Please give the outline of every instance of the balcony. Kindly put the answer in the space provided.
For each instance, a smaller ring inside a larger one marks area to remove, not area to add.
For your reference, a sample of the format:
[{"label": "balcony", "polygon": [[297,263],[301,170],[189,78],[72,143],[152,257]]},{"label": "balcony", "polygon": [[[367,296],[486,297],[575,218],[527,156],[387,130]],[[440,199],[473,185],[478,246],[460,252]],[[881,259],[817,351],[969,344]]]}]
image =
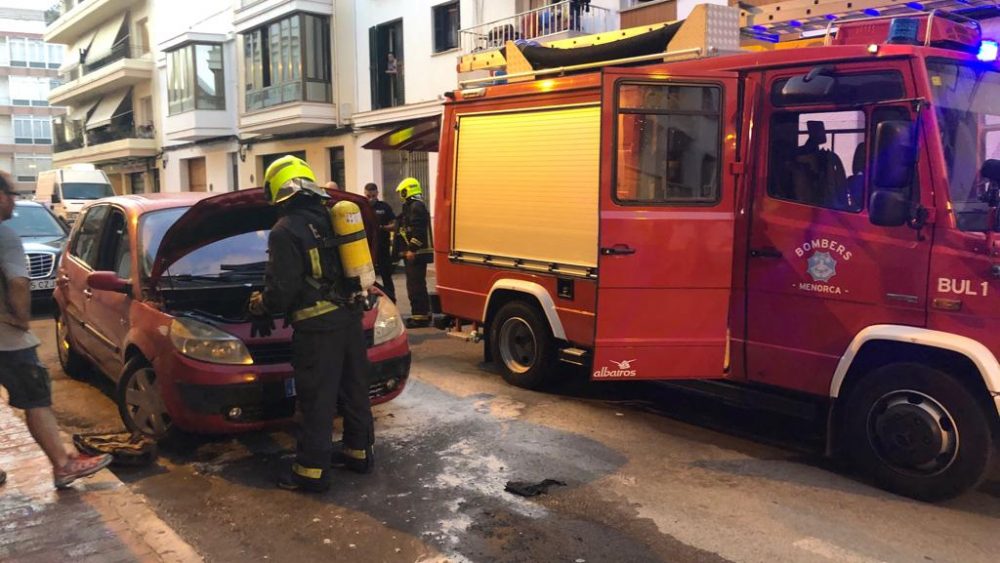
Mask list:
[{"label": "balcony", "polygon": [[297,12],[302,12],[328,16],[333,16],[333,3],[328,0],[241,0],[234,13],[234,25],[237,33],[242,33],[258,27],[272,20]]},{"label": "balcony", "polygon": [[527,40],[550,41],[590,34],[605,32],[617,28],[617,13],[595,5],[589,5],[589,11],[579,8],[574,8],[569,0],[565,0],[560,2],[473,27],[460,30],[460,39],[463,53],[468,54],[501,48],[509,40]]},{"label": "balcony", "polygon": [[45,42],[71,45],[87,32],[99,27],[105,21],[113,17],[124,13],[132,6],[141,0],[80,0],[75,3],[71,0],[63,0],[60,16],[53,22],[47,26],[43,37]]},{"label": "balcony", "polygon": [[155,66],[150,53],[143,53],[141,48],[126,44],[115,47],[109,55],[91,64],[78,64],[64,65],[61,77],[64,84],[50,91],[49,100],[52,105],[73,105],[74,101],[92,97],[152,80]]},{"label": "balcony", "polygon": [[127,120],[86,132],[82,138],[63,139],[57,140],[54,146],[53,161],[54,166],[64,166],[76,163],[104,163],[129,159],[154,157],[159,150],[152,125],[136,126]]},{"label": "balcony", "polygon": [[257,134],[271,134],[290,133],[325,127],[333,127],[339,125],[334,106],[329,103],[306,102],[298,101],[266,108],[264,110],[241,114],[239,121],[240,130],[244,133]]}]

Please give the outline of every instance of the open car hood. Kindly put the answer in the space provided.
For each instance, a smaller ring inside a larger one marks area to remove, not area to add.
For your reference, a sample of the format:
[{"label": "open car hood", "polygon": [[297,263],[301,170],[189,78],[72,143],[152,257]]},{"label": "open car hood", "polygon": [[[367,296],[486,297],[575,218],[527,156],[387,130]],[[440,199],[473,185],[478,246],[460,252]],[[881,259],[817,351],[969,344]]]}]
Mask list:
[{"label": "open car hood", "polygon": [[[268,205],[262,187],[226,193],[200,200],[178,219],[163,236],[152,266],[149,283],[155,286],[167,268],[194,250],[224,239],[246,233],[270,229],[278,218],[277,208]],[[373,261],[376,255],[376,220],[373,210],[364,196],[347,192],[328,190],[331,206],[341,200],[353,201],[361,208]]]}]

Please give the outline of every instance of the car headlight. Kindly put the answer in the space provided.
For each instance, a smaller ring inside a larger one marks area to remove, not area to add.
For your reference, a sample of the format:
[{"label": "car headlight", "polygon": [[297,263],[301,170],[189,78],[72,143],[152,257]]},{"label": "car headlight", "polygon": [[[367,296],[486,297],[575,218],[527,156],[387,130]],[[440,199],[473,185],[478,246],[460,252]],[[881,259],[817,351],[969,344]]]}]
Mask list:
[{"label": "car headlight", "polygon": [[172,343],[181,354],[194,359],[212,363],[250,365],[253,361],[245,345],[240,339],[213,326],[188,318],[177,318],[171,323],[170,336]]},{"label": "car headlight", "polygon": [[374,325],[374,335],[373,344],[378,345],[393,339],[404,333],[405,328],[399,311],[390,298],[382,296],[378,299],[377,316]]}]

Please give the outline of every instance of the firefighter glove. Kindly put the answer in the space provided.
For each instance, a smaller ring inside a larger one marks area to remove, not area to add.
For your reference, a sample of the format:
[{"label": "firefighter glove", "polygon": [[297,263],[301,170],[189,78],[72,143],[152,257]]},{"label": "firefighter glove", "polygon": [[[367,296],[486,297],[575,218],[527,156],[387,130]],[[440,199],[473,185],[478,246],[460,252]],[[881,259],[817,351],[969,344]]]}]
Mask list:
[{"label": "firefighter glove", "polygon": [[250,296],[248,304],[248,310],[251,316],[263,316],[267,315],[267,311],[264,305],[263,294],[259,291],[254,291]]},{"label": "firefighter glove", "polygon": [[268,315],[263,316],[251,316],[250,320],[251,324],[251,330],[250,332],[251,338],[259,337],[269,337],[275,328],[273,318]]}]

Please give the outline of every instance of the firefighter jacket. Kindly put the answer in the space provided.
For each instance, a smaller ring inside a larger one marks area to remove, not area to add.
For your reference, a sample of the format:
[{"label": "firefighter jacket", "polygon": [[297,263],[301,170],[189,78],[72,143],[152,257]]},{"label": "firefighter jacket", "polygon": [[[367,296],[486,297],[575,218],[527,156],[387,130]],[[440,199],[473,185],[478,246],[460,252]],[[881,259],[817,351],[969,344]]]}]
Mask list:
[{"label": "firefighter jacket", "polygon": [[279,219],[270,232],[268,243],[268,261],[265,274],[264,305],[269,312],[284,314],[296,330],[313,331],[335,330],[349,325],[361,312],[347,305],[345,283],[336,246],[332,244],[334,234],[327,210],[317,198],[299,194],[279,207]]},{"label": "firefighter jacket", "polygon": [[411,197],[404,202],[399,217],[399,252],[402,253],[408,250],[416,254],[416,262],[428,264],[433,262],[433,242],[430,215],[426,205],[420,197]]}]

